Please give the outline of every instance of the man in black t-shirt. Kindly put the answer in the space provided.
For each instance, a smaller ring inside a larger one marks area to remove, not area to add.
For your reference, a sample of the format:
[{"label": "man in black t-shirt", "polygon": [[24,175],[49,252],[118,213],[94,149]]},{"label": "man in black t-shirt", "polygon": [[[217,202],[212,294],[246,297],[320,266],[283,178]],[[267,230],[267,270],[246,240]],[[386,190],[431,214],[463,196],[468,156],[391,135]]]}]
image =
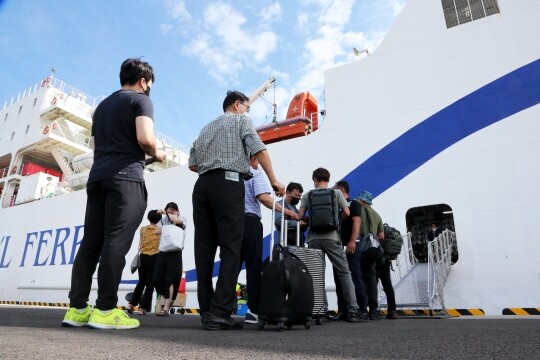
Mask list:
[{"label": "man in black t-shirt", "polygon": [[[356,296],[359,308],[358,313],[359,317],[364,321],[368,320],[366,304],[366,298],[365,287],[362,276],[361,265],[360,259],[361,259],[360,253],[356,251],[356,246],[358,242],[358,238],[361,218],[361,205],[355,200],[351,200],[349,197],[350,188],[348,182],[341,180],[334,185],[334,189],[339,189],[349,203],[349,209],[350,213],[349,217],[342,219],[340,227],[341,229],[341,240],[345,250],[348,263],[355,289]],[[334,278],[336,286],[336,293],[338,301],[338,313],[331,320],[346,320],[347,306],[343,294],[340,282],[336,277],[336,273],[334,270]]]},{"label": "man in black t-shirt", "polygon": [[[117,308],[118,289],[125,263],[125,257],[131,246],[135,232],[140,224],[145,212],[147,203],[147,193],[144,181],[145,154],[151,156],[157,161],[164,161],[165,153],[157,149],[153,129],[154,108],[149,96],[150,89],[154,81],[154,72],[150,65],[137,59],[128,59],[121,65],[120,76],[121,88],[102,101],[97,107],[93,115],[92,136],[94,147],[94,161],[87,184],[87,202],[84,226],[85,232],[73,264],[71,281],[70,306],[61,325],[68,327],[87,326],[102,329],[129,329],[139,327],[139,321],[128,317],[125,313]],[[97,277],[98,290],[96,303],[93,309],[88,303],[92,282],[92,277],[99,262]]]}]

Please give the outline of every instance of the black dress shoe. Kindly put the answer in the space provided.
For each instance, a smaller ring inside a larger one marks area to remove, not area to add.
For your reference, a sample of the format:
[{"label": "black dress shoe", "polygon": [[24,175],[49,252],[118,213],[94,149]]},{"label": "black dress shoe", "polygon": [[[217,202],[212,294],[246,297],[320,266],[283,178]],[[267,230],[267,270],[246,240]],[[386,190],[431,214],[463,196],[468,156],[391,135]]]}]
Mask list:
[{"label": "black dress shoe", "polygon": [[395,310],[390,310],[386,316],[386,319],[396,319],[398,318],[397,313],[397,311]]},{"label": "black dress shoe", "polygon": [[244,322],[237,321],[230,317],[226,318],[221,318],[214,315],[210,313],[206,313],[203,319],[203,330],[241,330],[244,326]]},{"label": "black dress shoe", "polygon": [[373,321],[381,320],[380,316],[378,312],[379,311],[369,311],[369,319]]}]

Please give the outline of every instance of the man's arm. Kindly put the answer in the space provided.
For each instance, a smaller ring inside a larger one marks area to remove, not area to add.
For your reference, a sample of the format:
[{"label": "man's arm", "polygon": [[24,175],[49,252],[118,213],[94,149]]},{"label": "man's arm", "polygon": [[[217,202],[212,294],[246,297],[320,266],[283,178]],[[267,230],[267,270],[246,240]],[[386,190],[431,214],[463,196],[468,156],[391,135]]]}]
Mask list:
[{"label": "man's arm", "polygon": [[285,186],[277,180],[273,170],[270,157],[267,150],[261,150],[255,154],[256,157],[259,163],[262,167],[266,174],[269,180],[272,187],[278,196],[283,196],[285,192]]},{"label": "man's arm", "polygon": [[136,130],[137,140],[140,146],[144,153],[150,156],[156,160],[156,161],[161,162],[165,160],[165,153],[161,150],[157,150],[156,142],[153,131],[153,123],[152,119],[146,116],[137,116],[135,120],[136,124]]},{"label": "man's arm", "polygon": [[[262,193],[256,196],[259,202],[269,209],[273,209],[273,201],[272,197],[268,194],[266,193]],[[287,209],[285,209],[285,216],[287,216],[291,218],[296,220],[297,219],[297,215],[294,211]],[[277,201],[276,204],[275,210],[278,212],[282,212],[283,209],[281,205]]]},{"label": "man's arm", "polygon": [[356,239],[358,238],[360,227],[361,220],[360,216],[354,216],[351,218],[352,222],[352,227],[351,236],[347,245],[346,252],[350,254],[354,254],[356,250]]}]

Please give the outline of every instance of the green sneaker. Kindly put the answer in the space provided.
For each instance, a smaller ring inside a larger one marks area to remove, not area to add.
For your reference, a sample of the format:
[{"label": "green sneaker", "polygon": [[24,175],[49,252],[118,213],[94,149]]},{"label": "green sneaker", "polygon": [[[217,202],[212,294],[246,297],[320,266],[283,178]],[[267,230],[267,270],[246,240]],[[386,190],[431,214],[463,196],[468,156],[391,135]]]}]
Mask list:
[{"label": "green sneaker", "polygon": [[79,309],[73,308],[69,308],[66,313],[61,326],[68,327],[79,327],[86,326],[88,323],[92,313],[92,306],[88,306],[82,311]]},{"label": "green sneaker", "polygon": [[97,309],[93,310],[89,320],[88,321],[88,325],[90,328],[103,329],[132,329],[137,328],[141,325],[137,319],[132,319],[123,311],[117,308],[114,308],[109,313],[105,313]]}]

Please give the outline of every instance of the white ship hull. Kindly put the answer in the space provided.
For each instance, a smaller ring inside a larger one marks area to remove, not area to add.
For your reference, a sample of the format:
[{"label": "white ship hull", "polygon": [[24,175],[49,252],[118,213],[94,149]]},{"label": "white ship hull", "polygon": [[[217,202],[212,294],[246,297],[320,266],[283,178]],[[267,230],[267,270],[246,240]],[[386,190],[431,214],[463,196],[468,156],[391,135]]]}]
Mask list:
[{"label": "white ship hull", "polygon": [[[311,172],[318,167],[329,168],[332,182],[344,178],[352,184],[351,196],[368,189],[375,195],[374,206],[386,222],[405,233],[412,224],[420,224],[418,217],[412,219],[410,210],[446,203],[452,210],[452,222],[455,228],[459,258],[451,268],[444,291],[445,307],[459,309],[481,309],[487,314],[499,315],[507,308],[540,308],[540,243],[535,226],[540,218],[540,96],[540,6],[536,0],[498,0],[500,13],[451,28],[446,28],[441,1],[409,0],[402,13],[378,50],[368,57],[327,71],[325,75],[326,91],[326,118],[320,129],[308,136],[268,145],[277,177],[284,183],[291,181],[301,182],[306,190],[312,187]],[[76,241],[81,241],[86,198],[84,190],[0,209],[0,301],[66,302]],[[191,218],[191,193],[197,176],[182,165],[146,175],[149,198],[148,209],[163,207],[169,201],[177,201],[183,214]],[[184,264],[188,281],[187,307],[197,308],[194,277],[193,228],[188,226]],[[136,277],[125,268],[120,298],[133,288]],[[270,212],[265,210],[262,214],[265,234],[270,233]],[[333,284],[332,272],[328,267],[327,286]],[[135,244],[127,258],[128,263],[137,250]],[[335,307],[335,296],[329,295],[330,307]]]}]

